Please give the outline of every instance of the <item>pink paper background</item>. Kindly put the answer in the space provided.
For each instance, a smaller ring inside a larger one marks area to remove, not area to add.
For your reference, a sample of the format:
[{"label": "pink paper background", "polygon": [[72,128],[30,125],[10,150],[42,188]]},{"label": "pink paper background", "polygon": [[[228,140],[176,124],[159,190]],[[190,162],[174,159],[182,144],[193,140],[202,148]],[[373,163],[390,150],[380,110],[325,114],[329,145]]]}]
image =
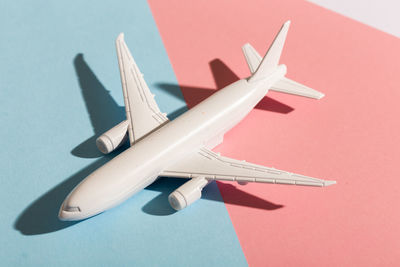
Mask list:
[{"label": "pink paper background", "polygon": [[[286,1],[273,0],[231,1],[163,1],[149,0],[150,5],[187,104],[192,106],[236,78],[229,68],[240,77],[249,76],[249,71],[239,48],[248,41],[263,55],[281,25],[288,18],[292,23],[281,61],[288,66],[288,76],[325,93],[326,97],[319,101],[271,92],[248,117],[225,136],[224,143],[215,149],[224,155],[311,176],[337,180],[338,184],[327,188],[318,188],[255,184],[242,186],[232,183],[219,183],[219,187],[246,257],[250,266],[360,266],[395,265],[400,262],[399,168],[400,162],[400,104],[400,43],[399,39],[307,2],[298,0]],[[214,81],[213,74],[219,79]]]}]

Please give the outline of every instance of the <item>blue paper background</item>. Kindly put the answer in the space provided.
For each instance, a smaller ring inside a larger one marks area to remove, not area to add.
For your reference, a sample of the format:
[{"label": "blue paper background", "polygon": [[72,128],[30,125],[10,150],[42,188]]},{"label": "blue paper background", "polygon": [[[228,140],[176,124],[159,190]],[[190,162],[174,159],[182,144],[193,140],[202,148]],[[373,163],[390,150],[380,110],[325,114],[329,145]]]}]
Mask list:
[{"label": "blue paper background", "polygon": [[175,116],[186,109],[180,91],[168,92],[156,86],[161,83],[176,84],[176,79],[146,1],[63,1],[2,1],[0,5],[0,124],[1,215],[0,226],[1,246],[0,251],[1,265],[49,265],[56,266],[93,265],[98,266],[131,265],[192,265],[247,265],[244,256],[225,207],[215,183],[208,186],[202,199],[186,210],[176,213],[168,206],[167,195],[184,182],[177,179],[162,179],[118,207],[96,217],[77,223],[60,222],[57,218],[58,208],[69,191],[89,173],[116,155],[102,156],[96,151],[94,138],[124,118],[123,102],[114,44],[114,40],[119,32],[125,32],[125,38],[162,111]]}]

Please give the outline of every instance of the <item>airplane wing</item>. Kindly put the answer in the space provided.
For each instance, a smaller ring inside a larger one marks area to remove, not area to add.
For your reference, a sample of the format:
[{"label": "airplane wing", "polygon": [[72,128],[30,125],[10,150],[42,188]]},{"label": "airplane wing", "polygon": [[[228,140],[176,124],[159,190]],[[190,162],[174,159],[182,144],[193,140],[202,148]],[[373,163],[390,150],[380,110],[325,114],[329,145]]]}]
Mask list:
[{"label": "airplane wing", "polygon": [[190,178],[202,176],[209,180],[219,180],[243,182],[251,182],[297,185],[318,186],[327,186],[337,183],[334,181],[328,181],[279,170],[225,157],[222,156],[206,148],[202,148],[198,152],[168,168],[161,173],[159,176],[185,178]]},{"label": "airplane wing", "polygon": [[[306,86],[285,77],[274,84],[270,89],[270,90],[307,97],[319,99],[323,97],[324,94]],[[258,52],[248,43],[241,47],[251,73],[254,73],[257,69],[259,65],[262,60],[262,58]]]},{"label": "airplane wing", "polygon": [[125,42],[123,33],[121,33],[116,40],[116,45],[119,65],[125,105],[126,115],[129,125],[128,129],[130,144],[132,145],[144,136],[168,122],[168,119],[165,113],[161,113],[157,104],[154,99],[154,95],[150,91],[144,79],[142,74],[136,64]]}]

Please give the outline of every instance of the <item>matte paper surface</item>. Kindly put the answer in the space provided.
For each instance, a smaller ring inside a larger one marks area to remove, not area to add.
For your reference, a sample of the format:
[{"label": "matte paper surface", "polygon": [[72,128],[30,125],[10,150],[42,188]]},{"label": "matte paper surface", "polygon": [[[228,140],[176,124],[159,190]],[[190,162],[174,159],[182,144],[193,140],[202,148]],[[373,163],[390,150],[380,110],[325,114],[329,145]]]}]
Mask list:
[{"label": "matte paper surface", "polygon": [[[10,1],[0,4],[0,96],[1,148],[0,155],[1,185],[0,256],[3,265],[35,266],[39,265],[132,266],[331,266],[390,266],[399,263],[400,218],[398,208],[400,190],[398,180],[400,141],[399,98],[400,43],[399,39],[307,2],[299,0],[203,1],[151,1],[115,1],[106,4],[95,1],[70,1],[66,3],[46,1]],[[289,18],[292,22],[280,61],[288,66],[288,77],[325,93],[325,99],[315,100],[270,92],[245,119],[224,137],[224,142],[213,150],[227,156],[311,176],[338,181],[337,185],[321,188],[258,184],[213,183],[205,188],[202,199],[183,211],[176,212],[168,205],[167,196],[185,181],[178,179],[161,179],[117,208],[79,223],[60,222],[56,217],[59,207],[69,191],[91,172],[118,154],[122,149],[108,156],[102,156],[95,147],[95,138],[125,118],[114,40],[121,31],[161,109],[173,118],[230,83],[250,74],[240,48],[248,41],[263,55],[283,22]]]},{"label": "matte paper surface", "polygon": [[270,92],[244,120],[224,137],[224,143],[214,149],[227,156],[285,170],[335,181],[339,184],[324,188],[298,187],[261,184],[251,184],[241,187],[233,183],[218,183],[220,189],[247,260],[250,266],[368,266],[397,265],[400,260],[399,246],[400,234],[399,198],[400,100],[400,43],[399,39],[307,2],[294,0],[214,1],[150,1],[150,5],[185,99],[191,106],[239,77],[247,77],[249,72],[240,48],[248,41],[263,55],[284,21],[292,20],[281,60],[288,68],[288,77],[325,93],[326,97],[318,101],[299,97]]},{"label": "matte paper surface", "polygon": [[95,138],[125,118],[123,99],[114,41],[120,32],[125,32],[126,40],[159,104],[161,110],[175,116],[186,109],[180,90],[167,91],[157,85],[164,83],[177,85],[175,77],[148,5],[145,1],[114,1],[107,4],[96,1],[71,1],[67,3],[48,1],[10,1],[2,4],[0,10],[0,23],[2,38],[0,49],[1,148],[0,156],[1,184],[0,257],[2,266],[41,266],[177,266],[220,266],[221,262],[231,265],[246,265],[246,261],[216,184],[212,184],[204,193],[203,199],[193,205],[194,208],[175,213],[169,205],[167,196],[185,181],[177,179],[162,179],[113,210],[78,223],[60,222],[57,217],[59,207],[72,188],[93,171],[116,155],[102,156],[95,147]]}]

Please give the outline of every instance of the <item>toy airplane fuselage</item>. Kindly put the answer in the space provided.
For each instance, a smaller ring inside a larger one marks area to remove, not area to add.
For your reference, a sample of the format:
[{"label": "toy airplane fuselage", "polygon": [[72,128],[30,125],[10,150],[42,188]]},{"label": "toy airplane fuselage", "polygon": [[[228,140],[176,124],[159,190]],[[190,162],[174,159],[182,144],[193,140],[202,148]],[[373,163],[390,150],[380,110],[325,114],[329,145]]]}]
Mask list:
[{"label": "toy airplane fuselage", "polygon": [[116,42],[127,116],[126,120],[101,136],[96,142],[101,152],[108,153],[117,148],[128,136],[132,146],[95,171],[80,183],[68,196],[60,208],[59,216],[60,220],[81,220],[98,214],[119,204],[151,184],[160,176],[188,178],[192,178],[169,196],[169,202],[174,209],[179,210],[189,205],[201,197],[201,191],[211,180],[222,180],[244,182],[256,182],[321,186],[329,185],[335,182],[307,177],[220,156],[210,150],[223,141],[223,135],[244,118],[266,94],[270,88],[279,91],[316,98],[321,98],[323,94],[285,78],[286,65],[277,65],[290,22],[286,22],[283,26],[263,60],[253,48],[248,44],[243,47],[249,66],[253,73],[251,77],[237,81],[220,90],[173,121],[169,121],[159,110],[126,46],[121,33]]}]

